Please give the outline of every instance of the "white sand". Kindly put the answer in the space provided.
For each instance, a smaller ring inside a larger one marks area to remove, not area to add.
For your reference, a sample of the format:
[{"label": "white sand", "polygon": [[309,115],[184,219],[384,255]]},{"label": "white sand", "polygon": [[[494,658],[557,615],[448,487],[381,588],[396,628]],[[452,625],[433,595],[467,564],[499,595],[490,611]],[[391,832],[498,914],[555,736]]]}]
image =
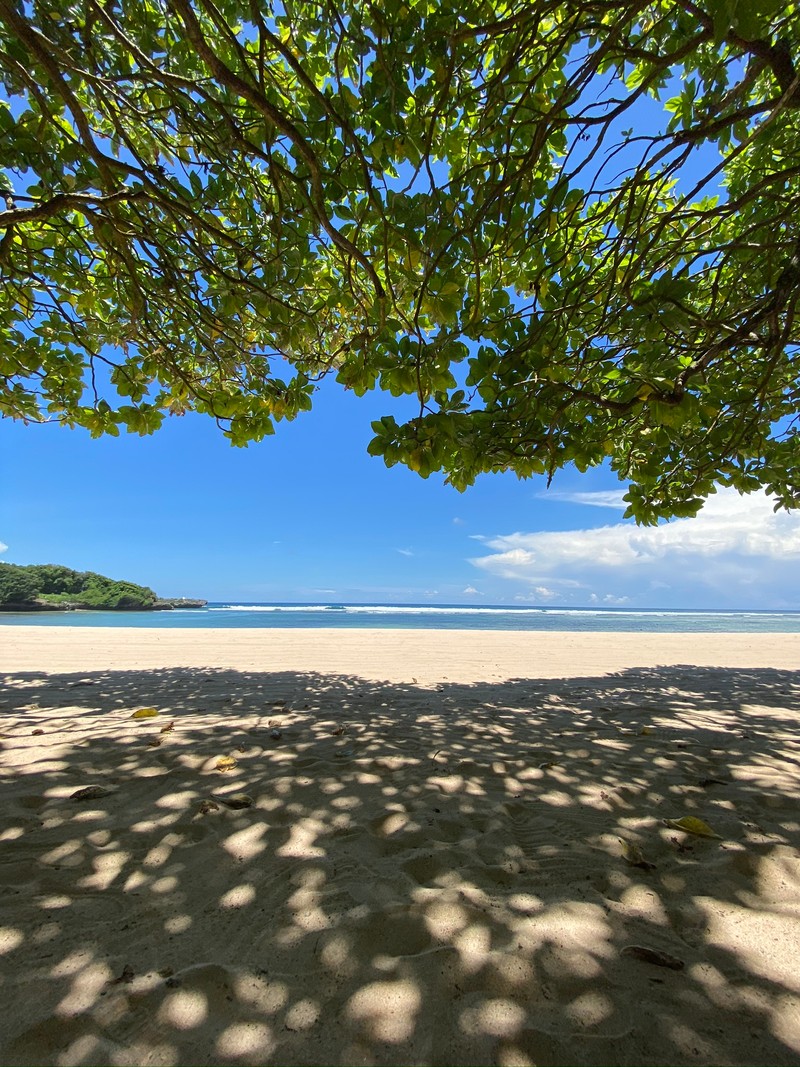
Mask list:
[{"label": "white sand", "polygon": [[[228,1064],[800,1064],[800,635],[670,635],[342,630],[153,630],[0,625],[2,805],[0,809],[0,1064]],[[704,819],[721,838],[693,837],[663,822],[688,816]],[[639,847],[652,869],[626,863],[620,840]],[[211,797],[248,793],[253,806],[234,811]],[[683,963],[677,970],[641,959],[635,945]],[[111,790],[93,800],[69,799],[86,785]],[[142,706],[159,710],[155,718],[130,719]],[[217,768],[222,756],[237,761],[228,772]]]}]

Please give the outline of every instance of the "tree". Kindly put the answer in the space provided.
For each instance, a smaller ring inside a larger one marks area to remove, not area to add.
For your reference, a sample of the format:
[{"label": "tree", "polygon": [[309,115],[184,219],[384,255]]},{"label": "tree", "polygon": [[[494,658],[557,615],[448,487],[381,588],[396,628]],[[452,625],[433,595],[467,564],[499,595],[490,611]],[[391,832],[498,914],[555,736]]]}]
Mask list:
[{"label": "tree", "polygon": [[310,407],[315,387],[326,374],[360,395],[374,388],[415,398],[411,417],[380,419],[369,451],[426,475],[441,470],[461,489],[483,471],[552,474],[569,462],[582,469],[606,461],[631,484],[629,512],[642,521],[694,512],[717,483],[770,490],[784,507],[800,507],[796,306],[800,292],[800,11],[781,0],[584,0],[437,0],[246,3],[242,0],[73,0],[60,6],[0,0],[0,68],[9,101],[0,103],[0,147],[7,205],[0,215],[0,413],[31,421],[51,418],[102,433],[153,432],[167,414],[205,411],[240,445],[274,432],[274,423]]},{"label": "tree", "polygon": [[25,568],[35,581],[38,595],[44,595],[53,594],[57,595],[78,593],[83,589],[85,576],[63,565],[44,564],[40,565],[30,565]]},{"label": "tree", "polygon": [[11,564],[0,563],[0,604],[22,604],[35,599],[37,592],[37,585],[35,577],[26,568]]}]

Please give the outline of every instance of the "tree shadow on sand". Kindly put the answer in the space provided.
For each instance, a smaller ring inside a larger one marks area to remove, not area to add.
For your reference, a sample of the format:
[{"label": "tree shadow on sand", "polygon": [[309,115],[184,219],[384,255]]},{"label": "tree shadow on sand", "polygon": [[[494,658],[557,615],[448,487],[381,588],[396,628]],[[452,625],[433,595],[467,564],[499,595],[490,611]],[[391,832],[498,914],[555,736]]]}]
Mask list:
[{"label": "tree shadow on sand", "polygon": [[[424,687],[333,675],[177,669],[7,676],[2,703],[0,882],[3,888],[1,1063],[150,1064],[372,1063],[381,1064],[691,1064],[800,1063],[800,982],[796,969],[800,884],[800,752],[796,714],[800,677],[788,671],[673,668],[631,670],[605,677]],[[694,838],[663,823],[691,814],[706,820],[722,839]],[[684,963],[661,967],[623,950],[639,945]],[[627,863],[622,842],[639,846],[651,868]],[[93,799],[69,799],[87,785],[111,790]],[[244,792],[253,805],[232,809],[224,801]],[[159,709],[156,718],[130,719],[141,705]],[[221,756],[237,761],[227,773],[218,768]]]}]

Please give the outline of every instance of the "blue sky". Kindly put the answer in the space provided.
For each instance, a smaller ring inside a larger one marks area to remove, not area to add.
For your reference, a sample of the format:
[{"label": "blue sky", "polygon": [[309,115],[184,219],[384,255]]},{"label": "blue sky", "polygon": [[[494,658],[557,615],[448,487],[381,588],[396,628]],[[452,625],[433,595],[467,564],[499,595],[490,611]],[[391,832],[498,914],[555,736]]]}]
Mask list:
[{"label": "blue sky", "polygon": [[91,440],[84,431],[0,421],[0,541],[5,547],[0,559],[16,563],[57,562],[147,584],[163,595],[186,595],[233,602],[248,601],[522,604],[647,607],[800,608],[800,515],[774,514],[766,497],[719,493],[697,518],[645,529],[623,521],[622,486],[609,471],[561,472],[548,492],[542,478],[520,483],[514,475],[486,476],[461,495],[433,475],[427,482],[401,467],[389,469],[366,453],[371,419],[390,412],[397,402],[383,394],[359,399],[330,382],[319,395],[313,412],[278,426],[276,436],[244,450],[232,448],[211,420],[197,415],[171,419],[154,437]]}]

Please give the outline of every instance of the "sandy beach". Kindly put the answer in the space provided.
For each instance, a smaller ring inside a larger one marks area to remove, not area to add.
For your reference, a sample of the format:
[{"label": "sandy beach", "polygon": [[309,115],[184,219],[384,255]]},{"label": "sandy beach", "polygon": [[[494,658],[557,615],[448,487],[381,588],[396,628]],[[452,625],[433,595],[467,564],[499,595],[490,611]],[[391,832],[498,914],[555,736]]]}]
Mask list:
[{"label": "sandy beach", "polygon": [[0,808],[0,1064],[83,1064],[800,1064],[800,634],[620,634],[391,630],[181,630],[0,625],[0,766],[3,804]]}]

